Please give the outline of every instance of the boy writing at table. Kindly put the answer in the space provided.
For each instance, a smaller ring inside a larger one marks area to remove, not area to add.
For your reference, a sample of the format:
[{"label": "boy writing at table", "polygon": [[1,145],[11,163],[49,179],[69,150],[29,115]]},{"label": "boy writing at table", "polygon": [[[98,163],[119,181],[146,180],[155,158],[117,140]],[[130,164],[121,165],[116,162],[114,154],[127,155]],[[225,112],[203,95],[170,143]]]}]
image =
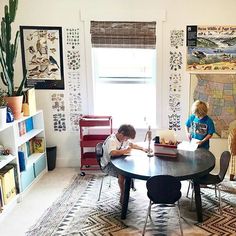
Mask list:
[{"label": "boy writing at table", "polygon": [[101,165],[105,172],[112,176],[117,177],[118,177],[118,182],[120,189],[120,203],[124,202],[123,201],[124,191],[125,177],[117,172],[110,162],[111,158],[119,156],[126,155],[130,153],[131,149],[137,149],[145,152],[149,151],[147,149],[140,146],[131,142],[130,139],[134,139],[136,135],[136,132],[133,126],[129,124],[124,124],[119,127],[119,128],[117,132],[118,133],[112,134],[104,141],[103,146],[103,156],[101,159]]}]

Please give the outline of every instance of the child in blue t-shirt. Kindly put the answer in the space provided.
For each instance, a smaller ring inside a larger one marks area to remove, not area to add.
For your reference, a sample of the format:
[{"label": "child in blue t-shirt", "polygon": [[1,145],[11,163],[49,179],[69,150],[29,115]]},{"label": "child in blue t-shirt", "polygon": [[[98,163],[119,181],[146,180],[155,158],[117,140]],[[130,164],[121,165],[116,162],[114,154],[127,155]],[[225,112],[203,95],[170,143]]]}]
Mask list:
[{"label": "child in blue t-shirt", "polygon": [[199,140],[198,145],[199,148],[202,148],[209,149],[209,140],[215,132],[215,129],[213,121],[207,114],[208,113],[208,109],[206,103],[202,101],[196,100],[193,104],[191,109],[192,113],[189,117],[185,124],[186,126],[186,130],[188,139],[190,140],[194,138]]}]

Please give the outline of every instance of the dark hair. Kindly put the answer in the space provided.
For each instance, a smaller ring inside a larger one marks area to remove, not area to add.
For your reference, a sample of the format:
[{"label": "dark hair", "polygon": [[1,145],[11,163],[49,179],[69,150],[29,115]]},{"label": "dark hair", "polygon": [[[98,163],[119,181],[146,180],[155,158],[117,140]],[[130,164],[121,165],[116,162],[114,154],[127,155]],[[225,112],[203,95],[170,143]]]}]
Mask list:
[{"label": "dark hair", "polygon": [[120,126],[118,130],[118,133],[122,133],[123,135],[132,139],[134,139],[136,135],[136,132],[133,126],[129,124],[124,124]]}]

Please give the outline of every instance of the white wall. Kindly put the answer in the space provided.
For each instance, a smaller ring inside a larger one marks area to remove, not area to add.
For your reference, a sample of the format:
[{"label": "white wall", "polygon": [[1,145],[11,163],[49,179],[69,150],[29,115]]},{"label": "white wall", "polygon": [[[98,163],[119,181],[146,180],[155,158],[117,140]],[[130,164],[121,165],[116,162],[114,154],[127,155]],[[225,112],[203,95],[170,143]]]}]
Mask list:
[{"label": "white wall", "polygon": [[[118,0],[42,0],[20,0],[15,25],[16,29],[19,25],[44,26],[61,26],[63,29],[69,27],[80,27],[81,36],[81,77],[84,81],[83,96],[85,102],[84,111],[85,113],[89,111],[89,102],[91,91],[86,91],[86,84],[91,82],[91,73],[90,62],[88,57],[89,51],[86,34],[86,28],[80,17],[80,11],[84,18],[94,16],[103,18],[113,16],[115,20],[123,16],[124,20],[131,19],[146,19],[156,17],[158,21],[157,42],[158,48],[157,63],[158,79],[160,79],[158,86],[161,95],[158,105],[158,114],[163,128],[167,127],[168,90],[169,62],[169,38],[170,30],[185,30],[187,25],[219,25],[236,25],[235,12],[235,8],[236,4],[235,0],[200,0],[196,1],[190,0]],[[74,132],[54,132],[50,104],[51,94],[56,91],[46,90],[37,90],[37,108],[44,111],[46,134],[48,145],[57,145],[58,149],[58,157],[57,162],[58,166],[72,166],[80,164],[79,157],[79,134]],[[189,74],[184,72],[183,80],[182,123],[183,124],[188,115],[189,79]],[[216,154],[227,148],[226,141],[212,140],[212,145]],[[21,56],[19,51],[16,69],[16,73],[20,79],[22,75]],[[3,7],[9,0],[1,0],[0,12],[1,16]],[[139,133],[139,140],[143,140],[144,134]],[[184,130],[178,135],[184,139]],[[220,141],[223,145],[218,145]]]}]

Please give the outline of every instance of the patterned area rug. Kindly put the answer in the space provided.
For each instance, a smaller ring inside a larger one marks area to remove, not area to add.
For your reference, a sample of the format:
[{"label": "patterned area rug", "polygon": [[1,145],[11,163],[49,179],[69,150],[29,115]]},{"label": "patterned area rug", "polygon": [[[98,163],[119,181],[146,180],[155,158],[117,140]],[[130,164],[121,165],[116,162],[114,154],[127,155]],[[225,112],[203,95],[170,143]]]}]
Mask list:
[{"label": "patterned area rug", "polygon": [[[131,198],[129,204],[129,208],[126,220],[120,220],[121,207],[119,203],[119,190],[116,178],[111,178],[111,188],[108,187],[110,177],[105,177],[101,199],[99,202],[97,201],[99,189],[101,181],[101,176],[90,175],[86,174],[83,178],[79,175],[75,177],[70,185],[64,192],[43,215],[34,226],[32,226],[26,234],[28,236],[60,236],[64,235],[99,236],[111,235],[118,236],[135,236],[141,235],[147,211],[149,200],[146,195],[145,181],[135,181],[136,192],[131,190]],[[218,202],[215,198],[214,189],[202,189],[202,196],[204,220],[202,224],[196,223],[196,211],[190,209],[190,199],[186,198],[187,181],[182,181],[182,197],[180,201],[180,205],[184,235],[194,235],[198,236],[203,235],[236,235],[236,183],[225,180],[222,187],[223,210],[220,214],[218,207]],[[174,209],[159,208],[158,210],[152,207],[152,221],[148,221],[146,235],[152,235],[169,236],[180,235],[177,213]]]}]

